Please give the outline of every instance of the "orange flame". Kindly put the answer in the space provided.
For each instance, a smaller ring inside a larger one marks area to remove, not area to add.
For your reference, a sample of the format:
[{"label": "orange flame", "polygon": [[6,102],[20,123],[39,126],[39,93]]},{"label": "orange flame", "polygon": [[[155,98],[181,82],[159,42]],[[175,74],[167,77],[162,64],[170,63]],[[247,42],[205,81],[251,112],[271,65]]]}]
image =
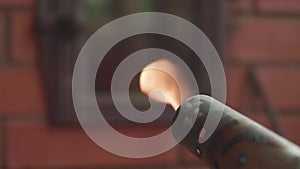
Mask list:
[{"label": "orange flame", "polygon": [[[184,100],[191,96],[189,94],[181,96],[181,93],[188,93],[189,88],[187,83],[182,86],[180,88],[175,79],[180,79],[184,83],[184,78],[180,71],[174,63],[169,60],[165,59],[161,59],[151,63],[144,68],[140,76],[139,83],[141,91],[147,95],[151,98],[157,101],[169,104],[176,110]],[[156,94],[152,91],[157,91],[163,92],[164,96],[163,98],[161,94]],[[182,89],[185,92],[181,92]]]}]

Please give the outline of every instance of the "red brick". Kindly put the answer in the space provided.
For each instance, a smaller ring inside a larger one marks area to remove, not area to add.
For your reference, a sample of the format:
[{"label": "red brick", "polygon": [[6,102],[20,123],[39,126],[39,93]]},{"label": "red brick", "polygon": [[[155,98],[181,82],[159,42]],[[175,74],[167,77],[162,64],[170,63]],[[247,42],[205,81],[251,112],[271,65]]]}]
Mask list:
[{"label": "red brick", "polygon": [[[4,152],[5,151],[4,148],[4,141],[3,143],[4,140],[3,125],[0,125],[0,152]],[[4,153],[0,153],[0,168],[4,168],[4,162],[3,161],[4,157]]]},{"label": "red brick", "polygon": [[271,102],[277,109],[282,110],[296,110],[300,109],[300,103],[299,105],[300,95],[300,88],[299,90],[300,82],[300,68],[263,68],[258,71],[259,77],[267,94],[270,99]]},{"label": "red brick", "polygon": [[250,12],[252,3],[252,0],[232,0],[232,1],[229,6],[229,12],[238,13],[246,13]]},{"label": "red brick", "polygon": [[242,61],[247,62],[251,62],[286,61],[292,62],[295,61],[300,61],[300,52],[299,48],[300,40],[300,22],[286,21],[281,20],[255,19],[249,19],[237,24],[233,30],[228,43],[226,54],[230,59]]},{"label": "red brick", "polygon": [[287,139],[291,140],[293,142],[299,146],[300,146],[300,137],[299,133],[300,123],[300,113],[299,115],[295,115],[283,116],[281,118],[281,122]]},{"label": "red brick", "polygon": [[[70,168],[74,167],[78,168],[85,167],[97,167],[104,168],[109,166],[111,167],[140,166],[147,166],[151,165],[156,166],[160,165],[169,166],[173,166],[176,161],[176,148],[159,156],[145,159],[131,159],[123,158],[110,154],[99,147],[84,133],[82,129],[72,129],[54,128],[42,123],[19,123],[15,122],[8,125],[7,134],[7,147],[6,145],[7,158],[6,156],[8,168],[12,169],[19,168]],[[157,129],[154,127],[149,128],[136,128],[122,129],[125,130],[131,130],[134,132],[148,132]],[[112,142],[122,144],[122,140],[112,140]],[[145,146],[145,151],[151,147]]]},{"label": "red brick", "polygon": [[237,67],[227,67],[226,75],[227,79],[227,104],[231,107],[240,111],[245,111],[249,105],[247,105],[249,102],[250,97],[249,92],[249,87],[247,84],[247,79],[248,79],[246,70],[244,67],[240,66],[235,66]]},{"label": "red brick", "polygon": [[258,0],[257,3],[257,7],[260,12],[264,12],[279,13],[279,14],[286,13],[292,13],[299,14],[300,12],[300,1],[298,0]]},{"label": "red brick", "polygon": [[44,89],[39,72],[38,72],[37,68],[23,67],[2,67],[0,70],[0,114],[4,115],[19,114],[36,114],[40,113],[45,112],[45,106]]},{"label": "red brick", "polygon": [[24,11],[20,11],[18,12],[14,12],[12,18],[12,48],[12,56],[15,60],[20,61],[34,61],[37,57],[37,43],[34,30],[34,16],[33,12]]},{"label": "red brick", "polygon": [[4,13],[0,11],[0,62],[2,62],[4,60],[5,56],[5,36],[6,32],[5,28],[6,26],[5,22],[6,22]]},{"label": "red brick", "polygon": [[36,0],[0,0],[0,6],[20,6],[18,5],[25,6],[33,6],[36,2]]}]

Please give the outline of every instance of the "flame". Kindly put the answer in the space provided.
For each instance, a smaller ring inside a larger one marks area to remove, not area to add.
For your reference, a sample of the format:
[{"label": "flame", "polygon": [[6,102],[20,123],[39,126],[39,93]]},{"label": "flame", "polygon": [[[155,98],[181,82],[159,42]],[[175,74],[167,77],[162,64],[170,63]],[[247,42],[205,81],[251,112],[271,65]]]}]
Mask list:
[{"label": "flame", "polygon": [[[182,96],[181,89],[185,91],[182,93],[188,93],[188,85],[179,86],[175,79],[179,79],[183,82],[184,79],[177,65],[167,59],[160,59],[151,63],[145,67],[141,73],[139,81],[140,88],[143,93],[147,95],[154,100],[171,105],[175,111],[179,107],[183,100],[189,97],[188,95]],[[160,91],[160,94],[155,94],[154,90],[155,91]]]}]

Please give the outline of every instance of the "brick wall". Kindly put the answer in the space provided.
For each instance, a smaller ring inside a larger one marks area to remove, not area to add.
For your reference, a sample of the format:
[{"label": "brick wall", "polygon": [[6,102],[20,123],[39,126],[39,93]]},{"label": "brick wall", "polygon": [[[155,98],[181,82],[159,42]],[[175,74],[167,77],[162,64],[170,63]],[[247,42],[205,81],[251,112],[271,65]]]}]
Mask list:
[{"label": "brick wall", "polygon": [[[36,168],[42,169],[67,168],[160,168],[176,168],[181,166],[192,168],[202,165],[184,150],[178,147],[160,156],[141,160],[126,159],[114,156],[102,150],[89,139],[81,129],[55,128],[47,123],[47,114],[45,93],[38,65],[38,52],[36,38],[33,26],[34,20],[34,0],[0,0],[0,164],[1,168],[15,169]],[[231,0],[228,4],[228,13],[227,22],[229,26],[226,44],[226,62],[228,82],[228,104],[267,126],[271,127],[263,111],[256,103],[257,97],[253,96],[253,92],[249,83],[247,72],[250,67],[255,68],[272,103],[280,113],[280,121],[288,138],[300,145],[300,136],[296,130],[300,125],[300,117],[298,100],[300,100],[300,75],[300,1],[296,0]],[[134,132],[149,132],[157,129],[151,128],[135,129],[129,128],[123,130],[130,130]]]},{"label": "brick wall", "polygon": [[280,123],[287,138],[300,145],[300,136],[296,130],[300,125],[300,106],[299,102],[300,96],[300,91],[298,87],[300,86],[300,24],[300,1],[294,0],[232,0],[228,10],[229,15],[228,19],[229,27],[229,31],[226,48],[226,60],[228,84],[228,104],[267,126],[267,127],[272,128],[268,119],[266,118],[265,113],[261,107],[260,98],[256,96],[255,92],[249,80],[247,72],[251,69],[255,70],[261,83],[269,98],[271,103],[279,113]]}]

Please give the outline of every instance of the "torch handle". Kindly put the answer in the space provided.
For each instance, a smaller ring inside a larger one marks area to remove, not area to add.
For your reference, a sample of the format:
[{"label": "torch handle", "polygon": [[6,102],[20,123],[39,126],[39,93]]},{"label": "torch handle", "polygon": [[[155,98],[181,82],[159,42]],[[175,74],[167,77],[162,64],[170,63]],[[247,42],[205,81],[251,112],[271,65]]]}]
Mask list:
[{"label": "torch handle", "polygon": [[[207,162],[212,168],[219,169],[300,169],[300,152],[299,147],[248,118],[234,110],[215,100],[212,102],[212,98],[208,96],[199,95],[191,98],[183,103],[177,113],[182,112],[187,115],[182,119],[182,127],[187,127],[192,124],[188,123],[189,112],[194,112],[195,110],[199,110],[197,118],[192,128],[188,134],[180,143],[198,158]],[[211,106],[213,107],[220,106],[224,107],[222,118],[217,128],[205,143],[199,143],[200,134]],[[174,135],[176,139],[176,133],[173,129]]]}]

